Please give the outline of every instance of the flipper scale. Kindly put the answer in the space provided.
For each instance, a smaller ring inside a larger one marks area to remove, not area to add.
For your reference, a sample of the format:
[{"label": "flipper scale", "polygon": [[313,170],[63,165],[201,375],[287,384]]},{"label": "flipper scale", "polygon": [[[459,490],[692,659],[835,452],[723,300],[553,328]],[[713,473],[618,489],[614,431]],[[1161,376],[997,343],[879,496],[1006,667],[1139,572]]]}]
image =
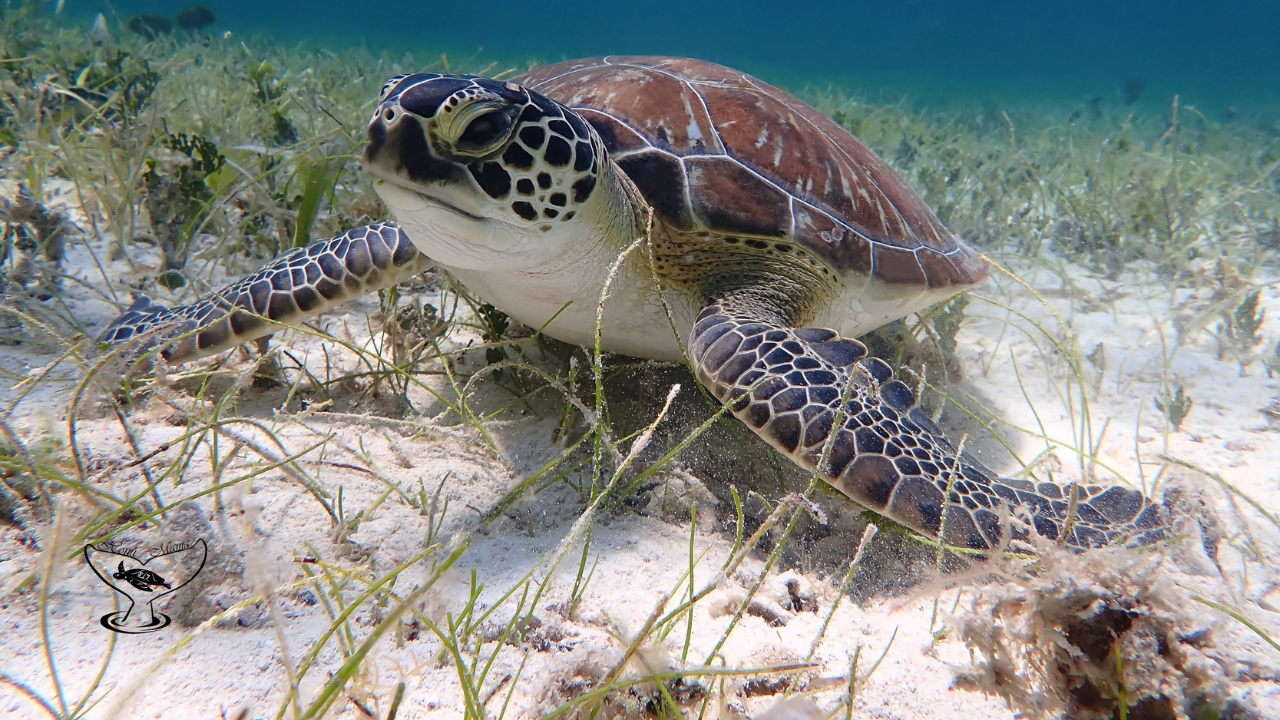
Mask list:
[{"label": "flipper scale", "polygon": [[[136,358],[157,347],[164,360],[177,364],[213,354],[278,332],[281,324],[294,326],[360,295],[392,286],[428,269],[432,261],[416,249],[405,233],[394,223],[386,222],[363,227],[286,252],[240,281],[191,304],[168,309],[144,295],[135,296],[134,302],[100,334],[99,341],[110,344],[132,343],[131,353]],[[370,256],[371,244],[379,250]],[[194,337],[183,337],[197,331]]]},{"label": "flipper scale", "polygon": [[[915,393],[880,359],[868,357],[865,346],[822,329],[776,327],[777,313],[760,312],[751,296],[720,298],[697,318],[689,345],[698,378],[722,401],[742,397],[730,409],[768,442],[860,504],[945,544],[982,551],[1004,548],[1011,530],[996,511],[1003,504],[1028,515],[1035,533],[1080,549],[1135,538],[1146,543],[1163,537],[1164,520],[1157,505],[1137,491],[1122,487],[1079,486],[1074,510],[1068,501],[1072,488],[1000,478],[955,446],[917,405]],[[801,364],[819,368],[800,372],[793,368]],[[1015,525],[1011,534],[1016,538],[1026,533]],[[842,408],[842,421],[836,424],[836,408]],[[752,342],[763,335],[771,342]]]}]

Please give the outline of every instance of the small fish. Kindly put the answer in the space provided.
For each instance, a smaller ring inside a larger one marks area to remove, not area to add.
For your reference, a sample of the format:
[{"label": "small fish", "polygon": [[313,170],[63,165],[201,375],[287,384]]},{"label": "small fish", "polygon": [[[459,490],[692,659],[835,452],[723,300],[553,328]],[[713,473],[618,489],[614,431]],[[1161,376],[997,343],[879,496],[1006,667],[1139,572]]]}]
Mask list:
[{"label": "small fish", "polygon": [[126,570],[123,562],[120,562],[118,571],[113,574],[113,578],[124,580],[137,589],[148,592],[154,591],[155,587],[163,587],[167,589],[171,589],[170,583],[156,573],[142,568],[137,568]]}]

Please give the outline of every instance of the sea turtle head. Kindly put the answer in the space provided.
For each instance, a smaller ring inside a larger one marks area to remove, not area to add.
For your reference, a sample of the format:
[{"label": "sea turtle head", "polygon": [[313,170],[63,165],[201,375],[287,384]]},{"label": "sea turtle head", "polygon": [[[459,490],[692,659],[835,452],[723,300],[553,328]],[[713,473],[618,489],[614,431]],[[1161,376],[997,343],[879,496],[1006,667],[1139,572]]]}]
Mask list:
[{"label": "sea turtle head", "polygon": [[602,142],[580,115],[518,84],[475,77],[423,73],[396,77],[385,84],[369,124],[364,169],[378,181],[377,190],[415,244],[429,256],[448,266],[470,269],[513,269],[535,266],[562,253],[570,239],[582,234],[582,216],[594,197],[602,162]]}]

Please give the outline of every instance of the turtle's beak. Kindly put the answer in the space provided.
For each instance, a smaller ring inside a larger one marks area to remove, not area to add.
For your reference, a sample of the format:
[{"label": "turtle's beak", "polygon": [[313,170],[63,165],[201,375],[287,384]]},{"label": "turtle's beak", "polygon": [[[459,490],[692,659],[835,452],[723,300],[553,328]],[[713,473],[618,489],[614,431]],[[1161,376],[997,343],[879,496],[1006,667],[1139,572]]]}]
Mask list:
[{"label": "turtle's beak", "polygon": [[466,170],[457,164],[439,157],[433,152],[427,139],[423,118],[404,109],[397,99],[384,102],[368,126],[369,141],[364,153],[364,165],[367,172],[375,177],[418,191],[462,180]]},{"label": "turtle's beak", "polygon": [[421,113],[433,113],[435,109],[407,94],[383,101],[368,126],[368,143],[364,152],[363,164],[366,172],[381,182],[388,183],[472,221],[484,222],[489,199],[479,192],[465,164],[466,157],[455,157],[449,144],[435,137],[439,118]]},{"label": "turtle's beak", "polygon": [[379,187],[378,192],[394,211],[404,207],[438,206],[463,219],[478,223],[487,223],[475,201],[475,194],[468,191],[468,174],[462,166],[439,158],[429,147],[421,119],[398,108],[388,108],[371,121],[368,129],[369,141],[364,153],[364,171],[379,181],[393,187]]}]

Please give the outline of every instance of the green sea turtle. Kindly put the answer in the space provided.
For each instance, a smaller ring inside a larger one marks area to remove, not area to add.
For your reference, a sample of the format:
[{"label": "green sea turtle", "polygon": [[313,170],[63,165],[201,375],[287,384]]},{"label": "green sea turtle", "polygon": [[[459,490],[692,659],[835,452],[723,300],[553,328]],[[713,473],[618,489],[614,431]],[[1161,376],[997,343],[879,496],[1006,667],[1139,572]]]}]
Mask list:
[{"label": "green sea turtle", "polygon": [[[1079,548],[1160,537],[1165,527],[1160,506],[1130,488],[1093,485],[1062,486],[997,477],[954,446],[919,407],[912,390],[852,338],[964,291],[987,279],[988,262],[941,224],[924,202],[883,161],[839,125],[782,91],[740,72],[702,61],[654,57],[607,57],[553,64],[508,81],[433,73],[395,76],[383,86],[369,127],[363,165],[399,224],[378,223],[286,253],[246,279],[193,305],[166,311],[142,297],[104,333],[114,343],[147,334],[173,363],[221,350],[277,331],[260,316],[295,325],[352,297],[391,285],[434,264],[448,270],[474,294],[551,337],[586,346],[594,342],[597,305],[611,268],[626,247],[645,239],[618,267],[604,310],[601,343],[607,352],[690,363],[699,381],[767,442],[862,505],[948,544],[980,550],[1000,547],[1010,532],[1000,507],[1021,507],[1038,534]],[[198,328],[205,328],[182,342],[170,340]]]},{"label": "green sea turtle", "polygon": [[125,569],[124,562],[120,562],[118,571],[113,574],[113,578],[124,580],[137,589],[149,592],[155,589],[151,586],[171,589],[171,584],[155,572],[142,568]]}]

